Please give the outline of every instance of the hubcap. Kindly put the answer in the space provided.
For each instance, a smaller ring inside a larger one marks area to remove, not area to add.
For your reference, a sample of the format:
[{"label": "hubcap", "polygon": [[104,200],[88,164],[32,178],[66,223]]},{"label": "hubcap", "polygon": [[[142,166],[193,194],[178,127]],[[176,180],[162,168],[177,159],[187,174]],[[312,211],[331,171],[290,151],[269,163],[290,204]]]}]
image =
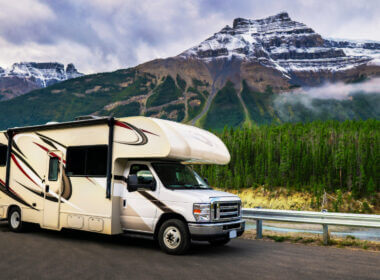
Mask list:
[{"label": "hubcap", "polygon": [[11,224],[12,228],[18,228],[20,224],[20,215],[19,213],[15,211],[15,212],[12,213],[11,218]]},{"label": "hubcap", "polygon": [[164,242],[167,247],[171,249],[175,249],[180,245],[181,241],[181,234],[177,227],[171,226],[167,228],[166,228],[164,232],[163,239],[164,237]]}]

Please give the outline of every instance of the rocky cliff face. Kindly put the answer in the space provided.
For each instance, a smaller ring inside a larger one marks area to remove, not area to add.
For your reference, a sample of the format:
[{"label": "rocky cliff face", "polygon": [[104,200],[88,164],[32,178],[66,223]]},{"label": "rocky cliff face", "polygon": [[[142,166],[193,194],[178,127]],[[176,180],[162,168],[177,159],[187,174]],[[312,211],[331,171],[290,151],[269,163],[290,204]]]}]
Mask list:
[{"label": "rocky cliff face", "polygon": [[302,81],[302,72],[328,72],[332,74],[338,71],[347,71],[362,65],[373,65],[380,66],[380,42],[365,42],[357,43],[348,41],[326,40],[313,30],[304,24],[292,20],[287,13],[281,13],[273,16],[257,20],[238,18],[233,21],[232,27],[227,26],[200,44],[183,52],[179,57],[187,59],[196,59],[208,62],[224,59],[238,59],[248,63],[258,63],[263,66],[272,68],[278,71],[291,82],[296,80],[302,84],[307,84],[308,80]]},{"label": "rocky cliff face", "polygon": [[0,95],[2,96],[2,100],[10,99],[28,92],[34,89],[43,88],[62,81],[82,76],[83,74],[78,72],[73,64],[68,64],[65,69],[64,64],[53,62],[46,63],[26,62],[12,64],[14,65],[7,69],[0,68]]}]

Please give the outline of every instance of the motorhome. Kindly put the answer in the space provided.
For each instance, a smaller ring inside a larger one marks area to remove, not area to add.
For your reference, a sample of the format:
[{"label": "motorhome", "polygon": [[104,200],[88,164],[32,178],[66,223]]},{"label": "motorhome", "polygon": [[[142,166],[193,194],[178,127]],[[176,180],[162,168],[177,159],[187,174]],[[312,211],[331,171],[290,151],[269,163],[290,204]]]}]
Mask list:
[{"label": "motorhome", "polygon": [[0,133],[0,219],[7,219],[10,229],[15,232],[20,232],[27,223],[35,223],[46,229],[59,230],[64,228],[88,231],[111,235],[127,233],[150,235],[157,240],[163,251],[172,254],[183,254],[188,248],[192,240],[208,241],[212,244],[222,245],[244,233],[245,224],[241,217],[241,201],[238,196],[229,193],[213,190],[208,184],[207,180],[198,175],[191,167],[195,164],[227,164],[231,157],[223,142],[214,134],[199,128],[170,121],[147,117],[109,118],[83,118],[75,121],[34,126],[12,128]]}]

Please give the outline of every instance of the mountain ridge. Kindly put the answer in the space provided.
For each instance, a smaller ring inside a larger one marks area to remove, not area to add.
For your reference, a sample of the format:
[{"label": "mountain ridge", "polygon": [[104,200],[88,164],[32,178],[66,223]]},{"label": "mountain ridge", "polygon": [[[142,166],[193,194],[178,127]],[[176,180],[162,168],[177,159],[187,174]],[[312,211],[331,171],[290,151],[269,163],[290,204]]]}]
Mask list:
[{"label": "mountain ridge", "polygon": [[49,86],[62,81],[82,76],[83,74],[78,72],[74,65],[71,63],[67,64],[66,69],[63,64],[56,62],[44,62],[40,63],[34,62],[20,62],[14,64],[8,68],[5,69],[0,67],[0,95],[3,100],[11,99],[17,96],[22,95],[32,90]]},{"label": "mountain ridge", "polygon": [[[380,118],[380,112],[376,107],[380,102],[378,94],[353,94],[351,99],[343,100],[325,100],[314,102],[320,108],[314,111],[300,103],[289,104],[283,108],[278,108],[276,101],[281,93],[292,91],[296,88],[310,88],[328,83],[360,83],[380,76],[380,67],[378,63],[380,52],[379,46],[376,42],[368,43],[349,42],[341,40],[324,39],[312,29],[301,23],[292,21],[286,12],[260,20],[235,19],[232,27],[224,28],[198,45],[185,51],[174,57],[149,61],[132,68],[118,70],[113,72],[93,74],[65,81],[27,94],[5,102],[0,102],[0,126],[4,127],[43,123],[49,121],[63,121],[72,120],[75,116],[89,114],[122,116],[141,115],[165,118],[214,129],[222,129],[225,125],[234,126],[246,123],[261,123],[304,121],[319,119],[355,119]],[[18,111],[24,105],[22,113]]]}]

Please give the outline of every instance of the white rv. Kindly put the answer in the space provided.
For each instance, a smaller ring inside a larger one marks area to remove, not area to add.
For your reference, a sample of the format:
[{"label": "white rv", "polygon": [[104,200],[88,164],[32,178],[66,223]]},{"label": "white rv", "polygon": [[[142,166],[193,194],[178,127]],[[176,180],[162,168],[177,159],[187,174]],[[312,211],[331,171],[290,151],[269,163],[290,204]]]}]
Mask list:
[{"label": "white rv", "polygon": [[168,253],[175,254],[184,253],[192,240],[202,240],[221,245],[243,233],[245,224],[241,217],[241,200],[233,194],[213,190],[208,186],[207,181],[192,170],[191,164],[227,164],[230,159],[229,152],[221,140],[213,134],[199,128],[159,119],[143,117],[82,119],[77,121],[9,129],[0,133],[0,219],[8,219],[10,229],[16,232],[21,231],[25,223],[35,223],[44,228],[55,230],[67,228],[113,235],[128,232],[152,235],[159,243],[161,248]]}]

